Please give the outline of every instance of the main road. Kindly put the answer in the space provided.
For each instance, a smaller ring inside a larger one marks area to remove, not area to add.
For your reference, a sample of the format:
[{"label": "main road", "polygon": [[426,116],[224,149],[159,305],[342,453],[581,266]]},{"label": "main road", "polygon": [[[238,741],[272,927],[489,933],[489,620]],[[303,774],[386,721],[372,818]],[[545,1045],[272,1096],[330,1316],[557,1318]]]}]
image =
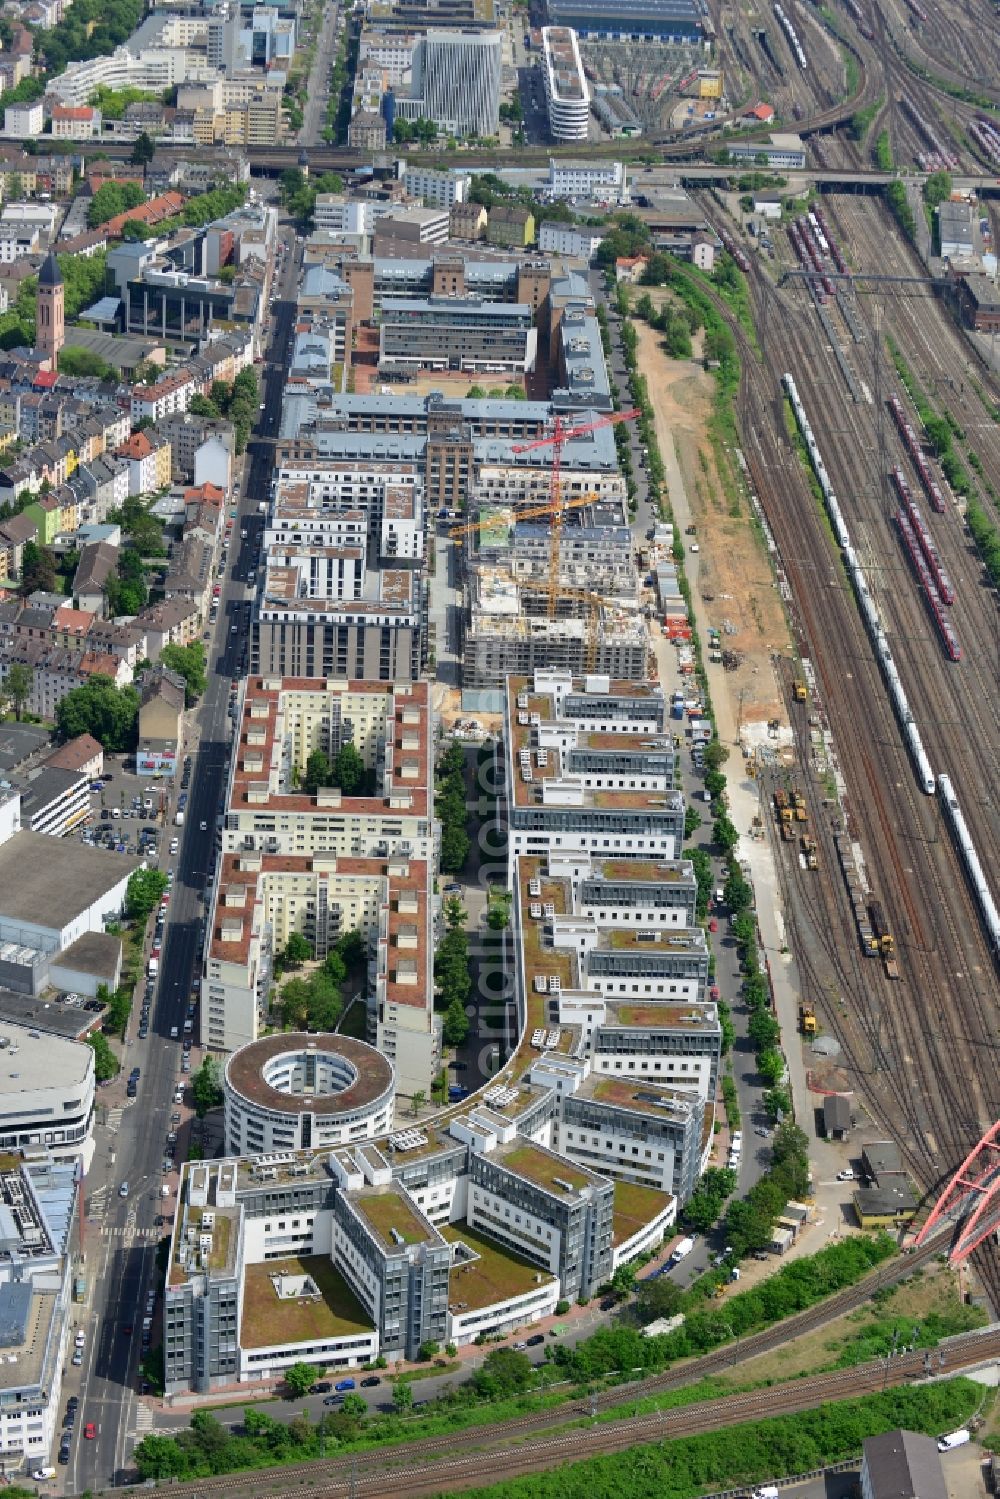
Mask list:
[{"label": "main road", "polygon": [[[174,861],[175,879],[167,919],[161,969],[148,1040],[138,1042],[133,1018],[123,1058],[124,1068],[141,1067],[137,1105],[124,1109],[116,1136],[107,1140],[108,1211],[99,1230],[89,1229],[85,1242],[88,1281],[93,1297],[79,1320],[87,1335],[80,1385],[81,1406],[67,1479],[67,1490],[101,1489],[122,1478],[134,1436],[141,1325],[146,1292],[158,1282],[153,1273],[157,1245],[166,1228],[154,1222],[159,1213],[172,1214],[176,1198],[161,1199],[162,1166],[175,1086],[181,1078],[181,1042],[170,1035],[172,1027],[180,1031],[198,971],[198,948],[206,913],[206,878],[212,862],[216,819],[222,806],[230,753],[229,682],[240,675],[248,640],[249,596],[245,579],[255,565],[261,523],[256,504],[269,494],[273,450],[269,442],[250,442],[239,515],[233,526],[232,566],[223,580],[218,625],[210,645],[208,683],[188,746],[194,761],[179,855]],[[288,245],[283,277],[276,289],[269,363],[265,364],[259,430],[265,437],[277,431],[300,251],[291,231],[283,230]],[[98,1427],[94,1441],[82,1440],[79,1431],[89,1421]],[[175,802],[172,795],[166,820],[171,824]],[[128,1185],[128,1197],[118,1195],[123,1182]]]}]

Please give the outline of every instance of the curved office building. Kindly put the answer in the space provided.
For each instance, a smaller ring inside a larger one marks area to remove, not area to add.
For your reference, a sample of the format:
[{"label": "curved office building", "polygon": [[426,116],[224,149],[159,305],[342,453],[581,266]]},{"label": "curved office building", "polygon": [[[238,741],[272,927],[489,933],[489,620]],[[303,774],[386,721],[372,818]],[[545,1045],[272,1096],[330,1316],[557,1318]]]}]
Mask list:
[{"label": "curved office building", "polygon": [[584,141],[588,140],[591,95],[584,71],[576,32],[566,27],[545,27],[542,32],[545,85],[550,132],[555,141]]}]

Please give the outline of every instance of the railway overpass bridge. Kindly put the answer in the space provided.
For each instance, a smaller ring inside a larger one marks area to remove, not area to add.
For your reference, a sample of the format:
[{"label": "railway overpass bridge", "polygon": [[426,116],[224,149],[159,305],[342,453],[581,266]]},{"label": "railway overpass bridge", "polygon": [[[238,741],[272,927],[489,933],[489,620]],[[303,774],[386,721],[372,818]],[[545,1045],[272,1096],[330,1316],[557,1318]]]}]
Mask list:
[{"label": "railway overpass bridge", "polygon": [[[765,169],[750,164],[721,164],[681,157],[674,160],[669,147],[655,153],[660,159],[651,162],[652,146],[630,168],[633,185],[639,188],[680,181],[694,186],[709,185]],[[799,184],[809,183],[828,190],[878,192],[898,178],[898,174],[871,169],[809,168],[781,173],[794,191]],[[389,151],[373,158],[373,153],[347,147],[316,145],[305,151],[311,172],[346,172],[394,158]],[[247,156],[252,171],[270,176],[299,165],[303,152],[301,146],[276,144],[241,148],[237,154]],[[463,166],[473,171],[495,170],[497,163],[495,152],[459,151],[409,154],[406,159],[423,166]],[[217,163],[221,168],[232,163],[234,151],[223,148],[160,145],[157,150],[180,159]],[[1000,196],[1000,174],[982,173],[951,176],[955,190]],[[520,150],[515,157],[518,168],[545,170],[550,158],[565,154],[565,148],[538,147]],[[94,153],[125,160],[131,155],[131,143],[94,142]],[[597,148],[594,155],[628,158],[628,142],[613,142],[606,148]],[[86,160],[87,148],[80,153]]]}]

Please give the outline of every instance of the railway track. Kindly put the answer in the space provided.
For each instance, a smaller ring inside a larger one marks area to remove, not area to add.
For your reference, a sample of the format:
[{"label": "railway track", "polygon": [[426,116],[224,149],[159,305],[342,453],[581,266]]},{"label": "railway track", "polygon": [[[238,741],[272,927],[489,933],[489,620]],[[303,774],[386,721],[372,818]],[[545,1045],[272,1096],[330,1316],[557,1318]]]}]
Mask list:
[{"label": "railway track", "polygon": [[[337,1459],[170,1485],[172,1499],[193,1499],[218,1494],[265,1494],[270,1499],[293,1499],[306,1484],[316,1495],[424,1493],[468,1487],[570,1463],[585,1457],[627,1451],[643,1444],[715,1430],[719,1427],[813,1409],[823,1402],[854,1397],[918,1380],[924,1375],[924,1354],[917,1352],[745,1393],[662,1412],[626,1415],[612,1422],[594,1423],[591,1401],[562,1413],[548,1412],[546,1428],[534,1428],[526,1438],[521,1423],[501,1423],[496,1427],[370,1451]],[[994,1328],[963,1335],[948,1342],[946,1357],[950,1374],[1000,1357],[1000,1330]],[[632,1405],[642,1397],[639,1385],[630,1389],[620,1404]]]},{"label": "railway track", "polygon": [[[852,832],[863,841],[869,876],[900,930],[903,981],[895,984],[854,973],[848,1003],[861,1011],[861,1025],[842,1027],[834,1014],[832,1030],[856,1051],[863,1033],[878,1063],[858,1070],[858,1085],[899,1142],[914,1176],[929,1193],[940,1187],[1000,1109],[996,1040],[1000,1030],[993,973],[956,853],[940,831],[936,801],[920,795],[870,649],[822,515],[805,486],[797,454],[788,446],[779,377],[787,367],[808,382],[801,398],[816,420],[816,435],[838,493],[850,499],[844,511],[866,545],[883,500],[866,456],[876,449],[866,419],[829,399],[840,388],[832,357],[820,339],[814,311],[779,295],[759,269],[749,280],[765,369],[758,369],[748,341],[718,302],[741,346],[744,364],[738,407],[748,467],[772,529],[798,613],[804,652],[811,657],[848,786]],[[1000,1259],[987,1250],[975,1262],[994,1305],[1000,1306]],[[978,987],[968,995],[970,950]],[[853,919],[842,896],[839,906],[853,933]]]}]

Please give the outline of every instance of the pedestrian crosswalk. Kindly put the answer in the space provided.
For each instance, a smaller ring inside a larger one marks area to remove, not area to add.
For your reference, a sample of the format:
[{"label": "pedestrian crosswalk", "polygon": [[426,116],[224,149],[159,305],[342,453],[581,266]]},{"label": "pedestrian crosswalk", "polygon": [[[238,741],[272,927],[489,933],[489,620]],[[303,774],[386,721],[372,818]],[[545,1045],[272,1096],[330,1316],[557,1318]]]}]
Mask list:
[{"label": "pedestrian crosswalk", "polygon": [[136,1415],[135,1428],[136,1435],[154,1430],[155,1423],[153,1410],[140,1401],[136,1403],[135,1411]]},{"label": "pedestrian crosswalk", "polygon": [[124,1111],[124,1106],[115,1106],[109,1110],[107,1117],[106,1127],[109,1133],[116,1133],[120,1126]]},{"label": "pedestrian crosswalk", "polygon": [[161,1230],[151,1227],[136,1228],[134,1224],[125,1225],[103,1225],[101,1230],[105,1238],[118,1241],[143,1242],[151,1243],[158,1242],[161,1236]]},{"label": "pedestrian crosswalk", "polygon": [[105,1184],[95,1189],[86,1202],[86,1216],[90,1222],[100,1222],[106,1214],[108,1206],[109,1184]]}]

